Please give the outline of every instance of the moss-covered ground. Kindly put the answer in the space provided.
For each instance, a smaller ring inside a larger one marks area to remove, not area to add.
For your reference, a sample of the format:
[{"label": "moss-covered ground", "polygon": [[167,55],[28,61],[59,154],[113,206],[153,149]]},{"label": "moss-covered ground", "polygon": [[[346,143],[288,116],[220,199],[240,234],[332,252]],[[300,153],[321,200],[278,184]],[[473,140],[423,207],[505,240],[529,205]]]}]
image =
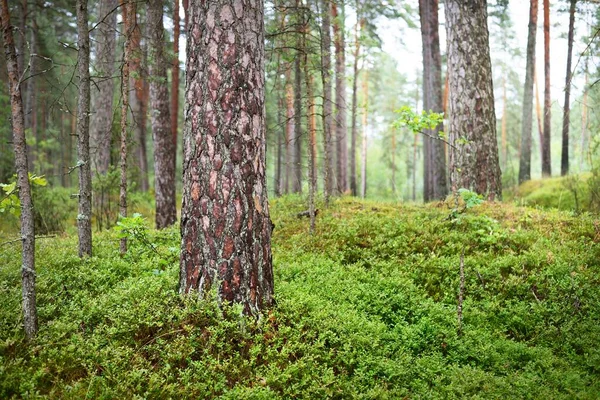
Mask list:
[{"label": "moss-covered ground", "polygon": [[[294,215],[305,208],[302,198],[286,197],[270,201],[274,225],[273,248],[277,306],[257,322],[240,316],[238,307],[219,308],[215,303],[177,295],[179,234],[177,228],[160,232],[148,230],[148,239],[155,247],[131,237],[129,255],[119,257],[117,233],[109,231],[94,236],[95,257],[82,261],[77,257],[75,236],[41,239],[37,247],[39,337],[27,344],[21,329],[19,246],[13,243],[0,247],[0,398],[121,399],[125,398],[324,399],[465,399],[591,399],[600,398],[600,219],[591,215],[539,210],[504,204],[482,204],[451,219],[449,206],[442,203],[423,206],[340,199],[319,213],[316,236],[308,236],[308,222]],[[464,251],[465,285],[462,335],[457,332],[457,305],[460,257]]]}]

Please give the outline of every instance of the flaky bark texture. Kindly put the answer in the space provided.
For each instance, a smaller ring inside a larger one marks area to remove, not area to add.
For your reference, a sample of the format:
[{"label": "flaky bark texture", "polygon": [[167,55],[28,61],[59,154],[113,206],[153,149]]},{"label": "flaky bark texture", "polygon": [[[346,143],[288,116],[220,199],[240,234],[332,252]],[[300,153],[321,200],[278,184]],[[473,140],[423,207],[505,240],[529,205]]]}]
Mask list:
[{"label": "flaky bark texture", "polygon": [[455,189],[462,187],[472,190],[492,200],[501,198],[501,173],[499,165],[491,65],[489,49],[489,34],[487,26],[487,5],[485,0],[460,1],[456,0],[447,0],[445,10],[448,48],[449,98],[449,127],[450,141],[455,146],[451,152],[450,162],[452,167],[452,183]]},{"label": "flaky bark texture", "polygon": [[535,62],[536,33],[537,29],[538,0],[530,0],[530,10],[526,60],[526,71],[524,89],[522,121],[521,144],[519,167],[519,184],[531,179],[531,155],[532,133],[533,107],[533,90]]},{"label": "flaky bark texture", "polygon": [[76,7],[78,39],[78,66],[79,82],[78,87],[77,142],[79,189],[79,201],[77,221],[80,257],[92,255],[92,234],[91,230],[92,192],[90,157],[90,146],[89,142],[90,134],[89,128],[90,102],[90,74],[89,69],[90,55],[87,0],[77,0]]},{"label": "flaky bark texture", "polygon": [[331,33],[330,10],[330,0],[321,0],[322,23],[321,38],[321,73],[323,89],[323,113],[322,117],[323,123],[323,129],[325,144],[325,204],[328,205],[330,196],[333,194],[335,183],[335,176],[334,143],[332,135],[333,121],[331,95],[332,97],[331,70]]},{"label": "flaky bark texture", "polygon": [[246,314],[258,315],[259,310],[272,304],[273,280],[270,238],[272,226],[269,215],[265,173],[265,146],[264,39],[264,8],[262,1],[223,0],[210,1],[192,0],[189,7],[189,33],[187,41],[183,185],[183,199],[181,229],[182,243],[180,274],[180,292],[185,293],[192,291],[205,292],[214,285],[221,301],[241,303]]},{"label": "flaky bark texture", "polygon": [[551,78],[550,71],[550,24],[549,20],[550,16],[550,5],[549,0],[543,0],[544,16],[544,75],[545,79],[544,92],[543,134],[542,149],[542,174],[545,178],[551,176],[551,87],[550,82]]},{"label": "flaky bark texture", "polygon": [[100,0],[99,17],[100,22],[96,30],[98,34],[95,40],[96,44],[95,78],[96,82],[92,87],[93,112],[91,116],[90,130],[92,163],[94,170],[99,174],[106,174],[110,164],[111,136],[113,117],[113,102],[115,82],[114,76],[115,72],[116,28],[116,18],[117,12],[113,10],[118,4],[117,0]]},{"label": "flaky bark texture", "polygon": [[340,3],[341,13],[338,13],[338,8],[337,3],[339,0],[332,1],[332,10],[334,37],[335,65],[335,105],[336,109],[335,120],[335,133],[336,153],[337,167],[336,165],[337,188],[340,193],[346,192],[348,188],[348,175],[347,124],[346,88],[345,65],[345,36],[343,3]]},{"label": "flaky bark texture", "polygon": [[[443,112],[440,43],[439,43],[438,0],[419,0],[419,7],[423,48],[423,94],[424,110],[439,113]],[[439,137],[439,132],[444,130],[443,124],[439,124],[434,130],[426,130],[423,137],[424,145],[424,201],[443,199],[448,194],[445,150],[443,141],[432,139]]]},{"label": "flaky bark texture", "polygon": [[149,38],[150,64],[149,72],[150,88],[150,109],[154,146],[155,192],[156,204],[156,228],[161,229],[171,225],[176,222],[175,172],[175,144],[172,137],[169,103],[169,96],[167,82],[167,61],[163,51],[164,41],[163,14],[163,0],[149,0],[147,15],[147,34]]},{"label": "flaky bark texture", "polygon": [[565,96],[563,114],[562,137],[561,162],[561,175],[566,175],[569,171],[569,136],[570,114],[570,101],[571,79],[572,52],[573,48],[575,14],[576,4],[577,0],[571,0],[570,3],[569,16],[568,49],[565,84]]},{"label": "flaky bark texture", "polygon": [[2,25],[3,38],[8,76],[15,160],[15,167],[17,174],[17,184],[21,208],[22,266],[22,300],[24,327],[26,335],[30,339],[36,335],[38,330],[35,284],[36,277],[35,270],[35,240],[33,206],[28,175],[27,150],[25,135],[23,105],[20,88],[18,65],[7,0],[0,0],[0,17]]}]

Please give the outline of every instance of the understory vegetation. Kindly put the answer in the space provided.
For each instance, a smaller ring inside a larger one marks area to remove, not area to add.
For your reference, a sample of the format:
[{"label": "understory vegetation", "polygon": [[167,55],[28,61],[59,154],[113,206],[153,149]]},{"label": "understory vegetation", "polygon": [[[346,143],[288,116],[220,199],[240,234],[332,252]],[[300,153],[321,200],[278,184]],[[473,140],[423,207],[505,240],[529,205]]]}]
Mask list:
[{"label": "understory vegetation", "polygon": [[[600,236],[600,220],[590,215],[486,203],[467,209],[452,210],[455,204],[410,205],[337,198],[327,210],[321,203],[315,236],[308,235],[308,221],[295,216],[305,209],[304,198],[289,196],[271,200],[276,298],[277,306],[257,321],[241,317],[240,309],[177,295],[180,238],[177,227],[156,232],[137,215],[115,229],[94,235],[94,257],[80,260],[74,235],[40,240],[37,245],[37,286],[40,327],[38,338],[27,344],[21,327],[20,260],[18,243],[0,247],[0,398],[208,398],[241,399],[307,398],[420,399],[485,398],[594,399],[600,392]],[[465,282],[462,333],[458,331],[457,309],[460,258],[464,254]],[[120,257],[118,239],[125,234],[130,238],[129,254]]]}]

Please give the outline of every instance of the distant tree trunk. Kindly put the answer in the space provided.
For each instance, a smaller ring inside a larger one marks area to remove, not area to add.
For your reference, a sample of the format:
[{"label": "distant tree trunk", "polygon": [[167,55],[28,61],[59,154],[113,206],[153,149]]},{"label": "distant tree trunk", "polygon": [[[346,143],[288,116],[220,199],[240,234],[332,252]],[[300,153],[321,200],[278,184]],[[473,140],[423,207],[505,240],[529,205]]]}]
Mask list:
[{"label": "distant tree trunk", "polygon": [[211,1],[191,0],[189,32],[198,32],[187,37],[186,86],[186,106],[184,135],[183,200],[181,226],[182,240],[180,272],[180,293],[195,291],[203,293],[216,285],[219,301],[240,303],[245,313],[258,317],[261,309],[273,304],[273,276],[270,238],[272,229],[268,205],[265,172],[265,104],[264,79],[264,20],[263,1],[241,3],[233,0],[219,0]]},{"label": "distant tree trunk", "polygon": [[446,22],[448,49],[449,97],[449,125],[450,141],[455,146],[451,152],[452,178],[453,192],[461,187],[469,189],[483,195],[490,200],[500,199],[502,190],[501,183],[501,173],[499,165],[491,65],[489,49],[489,36],[487,24],[487,5],[485,0],[473,0],[467,3],[459,0],[446,0]]},{"label": "distant tree trunk", "polygon": [[570,113],[570,101],[571,79],[571,73],[572,57],[574,34],[574,26],[576,6],[577,0],[570,0],[568,42],[568,49],[565,84],[565,95],[563,116],[562,137],[561,168],[561,175],[563,176],[568,174],[569,170],[569,135]]},{"label": "distant tree trunk", "polygon": [[77,131],[78,142],[77,146],[78,160],[79,192],[78,196],[79,202],[77,221],[79,244],[79,257],[92,256],[92,234],[91,230],[92,194],[89,137],[90,93],[90,73],[89,69],[90,55],[87,0],[77,0],[76,8],[78,39],[78,58],[77,62],[79,75],[78,92]]},{"label": "distant tree trunk", "polygon": [[173,161],[176,165],[178,142],[178,127],[179,105],[179,76],[180,72],[179,63],[179,48],[180,26],[179,4],[179,0],[175,0],[174,4],[173,19],[174,28],[173,45],[174,55],[172,63],[171,97],[170,105],[171,105],[170,115],[171,121],[171,130],[174,146],[174,150]]},{"label": "distant tree trunk", "polygon": [[293,168],[292,189],[293,193],[302,193],[302,85],[301,58],[302,60],[304,50],[300,49],[297,54],[296,58],[294,62],[295,71],[294,75],[295,79],[294,96],[294,116],[295,122],[293,142],[294,149],[293,153],[294,157],[292,161]]},{"label": "distant tree trunk", "polygon": [[38,329],[35,283],[36,276],[35,271],[35,240],[33,206],[28,174],[27,149],[26,144],[24,114],[20,86],[20,78],[18,64],[10,20],[9,8],[6,0],[0,0],[0,17],[2,25],[3,39],[8,76],[9,90],[13,136],[13,142],[15,158],[15,167],[17,174],[17,185],[21,208],[22,267],[21,271],[22,279],[22,300],[24,327],[27,338],[31,339],[36,336]]},{"label": "distant tree trunk", "polygon": [[535,93],[536,111],[536,115],[538,130],[539,146],[540,156],[540,160],[543,159],[543,144],[544,140],[543,135],[543,126],[541,105],[539,93],[539,84],[537,78],[537,72],[534,66],[534,77]]},{"label": "distant tree trunk", "polygon": [[[343,194],[348,190],[348,178],[347,174],[348,164],[347,133],[347,116],[346,93],[345,58],[345,52],[344,3],[339,0],[335,0],[331,3],[332,9],[334,37],[335,63],[335,103],[336,107],[335,122],[335,131],[337,170],[336,178],[338,192]],[[338,15],[338,1],[342,10]]]},{"label": "distant tree trunk", "polygon": [[[357,131],[357,84],[359,73],[358,63],[360,55],[360,49],[361,45],[360,41],[360,37],[365,20],[360,17],[355,26],[355,47],[353,67],[353,75],[352,98],[351,121],[351,134],[350,157],[350,188],[352,196],[358,196],[356,163],[356,155],[357,147],[356,149]],[[359,6],[357,0],[357,8]]]},{"label": "distant tree trunk", "polygon": [[322,115],[325,146],[325,183],[324,185],[325,201],[326,207],[329,203],[329,197],[334,194],[335,179],[334,141],[332,135],[332,126],[333,119],[331,98],[332,94],[331,71],[331,34],[330,11],[331,7],[330,0],[321,0],[322,13],[321,54],[321,73],[323,89],[323,115]]},{"label": "distant tree trunk", "polygon": [[291,69],[291,65],[288,64],[285,71],[286,85],[285,84],[286,92],[286,133],[285,131],[286,139],[286,165],[284,190],[287,195],[290,191],[290,179],[292,179],[293,167],[293,162],[295,159],[295,145],[294,141],[295,133],[294,89],[292,84]]},{"label": "distant tree trunk", "polygon": [[149,37],[150,63],[149,73],[150,81],[151,121],[154,145],[156,216],[156,229],[162,229],[171,225],[176,222],[175,168],[175,145],[172,134],[169,104],[169,96],[167,82],[167,61],[164,55],[163,0],[149,0],[147,14],[147,36]]},{"label": "distant tree trunk", "polygon": [[[423,95],[424,111],[430,111],[438,113],[444,112],[442,93],[441,58],[439,39],[439,28],[438,15],[439,9],[438,0],[419,0],[419,6],[423,47]],[[432,200],[445,198],[448,192],[447,181],[445,148],[443,141],[431,139],[431,137],[437,137],[444,128],[441,124],[433,130],[427,130],[423,136],[424,148],[424,202]]]},{"label": "distant tree trunk", "polygon": [[[303,63],[306,88],[307,122],[309,146],[309,206],[310,228],[310,234],[314,235],[316,226],[316,213],[315,200],[317,189],[317,161],[316,124],[316,114],[313,90],[313,74],[310,73],[308,63],[308,55],[305,50]],[[306,34],[308,30],[308,25],[306,25],[305,35],[303,39],[304,44],[306,40]]]},{"label": "distant tree trunk", "polygon": [[278,102],[277,123],[277,128],[275,129],[276,139],[275,164],[274,185],[274,192],[276,197],[280,197],[282,194],[283,185],[282,176],[283,138],[285,134],[285,130],[283,122],[282,114],[285,110],[284,105],[285,99],[284,101],[285,92],[284,94],[279,86],[279,80],[276,89],[278,95],[277,104]]},{"label": "distant tree trunk", "polygon": [[502,103],[503,111],[502,109],[501,130],[501,161],[502,165],[501,169],[504,171],[506,169],[507,161],[507,98],[506,81],[506,77],[503,77],[503,90]]},{"label": "distant tree trunk", "polygon": [[[122,11],[125,35],[124,53],[121,82],[121,97],[122,99],[120,133],[120,184],[119,207],[119,213],[122,218],[127,217],[127,148],[128,124],[127,120],[129,104],[129,82],[130,76],[129,72],[131,61],[131,39],[134,27],[132,23],[131,17],[135,15],[136,11],[134,0],[121,0]],[[120,239],[120,251],[122,255],[127,252],[127,238]]]},{"label": "distant tree trunk", "polygon": [[531,156],[533,105],[533,88],[534,82],[535,58],[538,5],[538,0],[530,0],[530,9],[528,33],[526,71],[524,87],[524,95],[522,121],[521,144],[519,167],[519,184],[531,179]]},{"label": "distant tree trunk", "polygon": [[367,190],[367,139],[368,109],[368,70],[365,70],[363,82],[363,94],[364,100],[362,120],[362,126],[363,130],[362,134],[361,171],[361,198],[365,199]]},{"label": "distant tree trunk", "polygon": [[129,16],[132,27],[132,32],[130,44],[131,50],[131,58],[129,67],[130,83],[134,90],[130,90],[130,103],[135,141],[138,146],[137,147],[134,159],[139,172],[139,190],[146,193],[150,187],[149,183],[148,162],[146,139],[146,125],[147,98],[145,97],[146,73],[144,66],[146,59],[146,50],[141,41],[142,35],[141,28],[137,21],[137,11],[136,14]]},{"label": "distant tree trunk", "polygon": [[588,63],[588,59],[586,58],[584,69],[585,73],[584,90],[582,102],[582,113],[581,126],[580,151],[581,155],[579,163],[579,172],[583,171],[585,156],[585,147],[587,132],[587,126],[588,120],[587,116],[588,98],[588,88],[589,80]]},{"label": "distant tree trunk", "polygon": [[550,24],[549,20],[550,16],[550,7],[549,0],[543,0],[544,10],[544,72],[545,78],[543,126],[542,159],[542,175],[545,177],[551,177],[551,88],[550,83],[551,79],[550,70]]},{"label": "distant tree trunk", "polygon": [[28,143],[28,155],[29,169],[35,172],[36,157],[39,150],[37,114],[37,98],[38,90],[37,86],[38,76],[38,60],[37,56],[38,46],[38,28],[36,14],[37,7],[34,6],[30,14],[31,26],[31,33],[29,47],[30,47],[29,62],[29,74],[30,78],[26,80],[27,84],[25,103],[25,130],[29,129],[32,137],[35,138],[36,143],[33,146]]},{"label": "distant tree trunk", "polygon": [[397,192],[396,183],[396,131],[394,128],[392,131],[392,136],[391,140],[392,144],[392,152],[391,157],[392,169],[391,186],[392,192],[395,196]]},{"label": "distant tree trunk", "polygon": [[99,7],[99,20],[103,21],[97,26],[95,72],[98,80],[92,87],[92,98],[93,102],[90,129],[92,165],[97,174],[105,175],[110,167],[111,143],[113,116],[113,103],[115,80],[113,76],[115,72],[116,28],[116,14],[114,10],[118,3],[117,0],[101,0]]}]

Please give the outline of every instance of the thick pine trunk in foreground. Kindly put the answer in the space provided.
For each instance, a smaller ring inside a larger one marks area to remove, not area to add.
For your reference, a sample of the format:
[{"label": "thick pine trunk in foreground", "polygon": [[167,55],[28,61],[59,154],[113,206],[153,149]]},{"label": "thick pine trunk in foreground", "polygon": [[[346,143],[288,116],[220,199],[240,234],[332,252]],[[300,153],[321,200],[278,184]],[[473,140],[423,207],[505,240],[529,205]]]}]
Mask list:
[{"label": "thick pine trunk in foreground", "polygon": [[101,22],[96,29],[97,35],[95,39],[96,47],[95,74],[97,81],[92,87],[93,111],[91,115],[90,133],[91,143],[92,166],[97,173],[104,175],[108,171],[110,163],[112,125],[113,119],[113,102],[115,82],[113,76],[115,72],[116,28],[116,18],[117,12],[113,10],[118,5],[118,0],[101,0],[99,8],[99,18]]},{"label": "thick pine trunk in foreground", "polygon": [[575,12],[576,4],[577,0],[571,0],[570,3],[569,16],[568,49],[565,84],[565,95],[563,115],[562,136],[561,167],[561,175],[566,175],[569,171],[569,135],[570,113],[570,101],[571,79],[572,52],[573,48]]},{"label": "thick pine trunk in foreground", "polygon": [[499,165],[491,65],[489,49],[489,35],[487,25],[487,5],[485,0],[474,0],[467,3],[459,0],[446,0],[446,24],[448,43],[449,105],[449,126],[450,140],[455,147],[451,152],[452,179],[453,189],[466,188],[483,195],[490,200],[501,199],[501,173]]},{"label": "thick pine trunk in foreground", "polygon": [[22,265],[22,300],[24,327],[26,335],[30,339],[36,335],[38,330],[35,284],[36,277],[35,270],[35,240],[33,206],[28,175],[27,153],[23,104],[21,96],[18,65],[7,0],[0,0],[0,15],[8,76],[15,160],[15,167],[17,174],[17,185],[21,207]]},{"label": "thick pine trunk in foreground", "polygon": [[338,15],[338,0],[332,1],[332,11],[334,38],[335,64],[335,105],[336,109],[335,120],[335,131],[336,153],[337,166],[336,167],[336,178],[338,192],[342,194],[346,192],[348,188],[348,178],[347,174],[348,166],[347,133],[346,77],[345,76],[345,50],[344,3],[339,4],[342,10]]},{"label": "thick pine trunk in foreground", "polygon": [[192,0],[189,6],[189,32],[187,46],[184,144],[183,199],[181,224],[182,244],[180,271],[180,291],[185,294],[195,290],[203,293],[215,285],[220,301],[241,303],[246,314],[258,315],[259,310],[272,304],[273,280],[270,239],[272,227],[269,215],[265,171],[265,146],[264,39],[264,2],[243,3],[231,0],[204,1]]},{"label": "thick pine trunk in foreground", "polygon": [[163,10],[163,0],[149,0],[147,15],[147,34],[149,41],[150,61],[149,65],[151,116],[154,147],[155,189],[156,207],[156,228],[161,229],[171,225],[176,222],[175,170],[175,145],[172,134],[167,81],[167,61],[163,51],[164,45]]},{"label": "thick pine trunk in foreground", "polygon": [[79,203],[77,220],[79,244],[79,256],[92,256],[92,234],[91,230],[92,192],[89,138],[90,92],[90,73],[89,69],[90,55],[87,0],[78,0],[76,5],[78,40],[78,72],[79,76],[78,91],[77,132],[78,145],[77,143],[79,187]]},{"label": "thick pine trunk in foreground", "polygon": [[[439,45],[438,16],[439,9],[438,0],[419,0],[419,6],[423,47],[423,92],[424,112],[432,111],[438,113],[443,113],[440,43]],[[434,130],[427,130],[423,137],[424,145],[424,169],[425,173],[424,180],[424,201],[444,199],[448,192],[447,184],[446,161],[444,144],[441,140],[430,139],[438,137],[440,131],[444,129],[443,124],[439,124]]]},{"label": "thick pine trunk in foreground", "polygon": [[544,75],[545,79],[544,94],[543,134],[542,149],[542,175],[545,177],[551,177],[551,87],[550,82],[551,78],[550,71],[550,24],[549,20],[550,16],[550,5],[549,0],[543,0],[544,16]]},{"label": "thick pine trunk in foreground", "polygon": [[531,158],[532,136],[533,104],[533,90],[534,80],[535,58],[536,34],[537,28],[538,0],[530,0],[530,10],[527,47],[526,60],[526,71],[524,87],[524,94],[522,120],[521,145],[519,167],[519,184],[531,179]]}]

